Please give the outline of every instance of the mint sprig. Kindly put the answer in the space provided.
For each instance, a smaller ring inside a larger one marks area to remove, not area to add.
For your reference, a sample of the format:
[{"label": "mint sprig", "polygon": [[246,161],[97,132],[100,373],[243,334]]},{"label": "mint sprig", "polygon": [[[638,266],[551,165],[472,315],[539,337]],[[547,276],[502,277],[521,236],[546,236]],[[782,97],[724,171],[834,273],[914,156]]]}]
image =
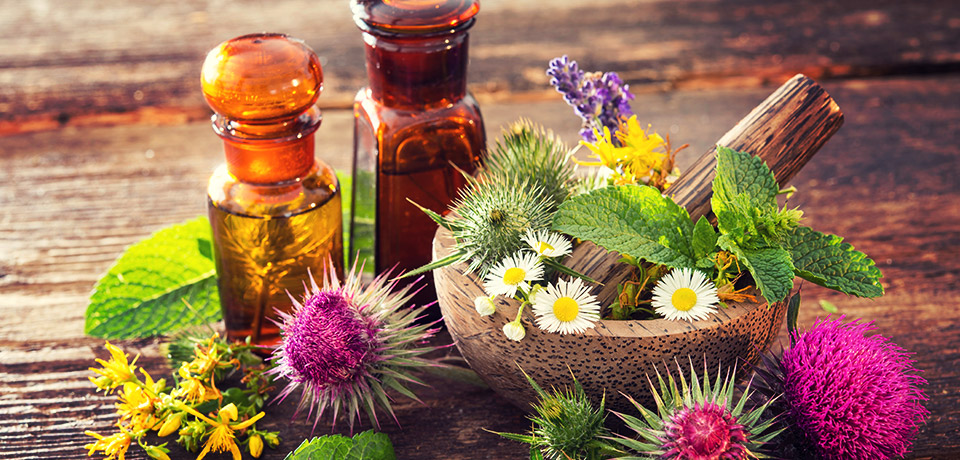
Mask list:
[{"label": "mint sprig", "polygon": [[712,185],[711,205],[717,220],[717,232],[704,217],[694,224],[685,210],[653,188],[633,185],[602,188],[573,197],[562,203],[553,223],[553,229],[581,239],[592,241],[608,250],[618,252],[628,259],[640,259],[674,268],[713,269],[717,251],[722,250],[734,254],[749,272],[764,298],[769,302],[777,302],[787,298],[793,286],[794,275],[847,294],[865,297],[875,297],[883,294],[880,271],[870,259],[837,236],[824,234],[798,225],[802,212],[796,209],[779,208],[776,197],[782,193],[772,172],[760,158],[718,145],[716,175]]},{"label": "mint sprig", "polygon": [[395,450],[387,434],[367,430],[350,438],[340,435],[326,435],[303,441],[299,447],[285,457],[285,460],[315,460],[328,459],[351,460],[396,460]]},{"label": "mint sprig", "polygon": [[163,229],[128,248],[95,286],[86,311],[84,331],[88,335],[110,339],[145,337],[165,334],[190,325],[203,324],[220,319],[221,313],[212,252],[212,237],[209,223],[205,217],[199,217],[187,222]]}]

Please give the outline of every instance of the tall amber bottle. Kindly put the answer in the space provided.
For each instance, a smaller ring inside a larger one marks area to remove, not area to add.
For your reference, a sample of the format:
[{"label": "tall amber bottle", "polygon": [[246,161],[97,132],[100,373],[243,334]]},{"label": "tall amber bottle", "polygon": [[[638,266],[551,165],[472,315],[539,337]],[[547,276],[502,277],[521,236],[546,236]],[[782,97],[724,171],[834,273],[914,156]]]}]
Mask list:
[{"label": "tall amber bottle", "polygon": [[[353,0],[351,5],[355,21],[363,34],[369,85],[358,93],[354,106],[355,122],[354,171],[350,253],[371,248],[376,273],[395,268],[408,271],[431,261],[431,241],[438,226],[410,201],[443,214],[466,181],[458,169],[470,173],[476,170],[485,144],[484,127],[478,104],[466,90],[466,74],[468,58],[468,31],[479,8],[477,0]],[[414,301],[420,305],[435,300],[435,292],[431,284]]]},{"label": "tall amber bottle", "polygon": [[322,276],[329,259],[338,275],[343,276],[343,255],[341,197],[336,175],[330,167],[314,159],[314,133],[321,123],[321,114],[315,103],[322,89],[322,72],[319,60],[313,51],[301,41],[278,34],[258,34],[239,37],[222,43],[207,55],[201,74],[202,93],[215,113],[212,119],[214,131],[223,139],[226,162],[211,177],[208,188],[208,212],[213,231],[215,258],[220,296],[228,338],[243,339],[249,335],[256,344],[271,345],[279,340],[275,309],[290,310],[291,302],[288,293],[298,299],[302,296],[309,269],[316,276]]}]

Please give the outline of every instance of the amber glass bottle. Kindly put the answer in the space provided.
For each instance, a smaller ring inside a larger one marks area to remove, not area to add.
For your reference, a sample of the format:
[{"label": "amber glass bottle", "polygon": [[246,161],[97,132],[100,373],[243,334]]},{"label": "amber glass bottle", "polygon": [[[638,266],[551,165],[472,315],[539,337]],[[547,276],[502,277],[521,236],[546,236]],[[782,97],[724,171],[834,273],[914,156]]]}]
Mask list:
[{"label": "amber glass bottle", "polygon": [[321,123],[321,114],[315,103],[322,89],[322,71],[317,55],[301,41],[278,34],[246,35],[227,41],[210,51],[203,65],[201,81],[204,96],[214,112],[213,129],[223,139],[226,162],[211,177],[208,189],[208,210],[213,232],[219,291],[228,338],[243,339],[249,335],[256,344],[271,345],[279,340],[279,329],[270,319],[276,318],[275,309],[289,310],[292,305],[288,293],[298,299],[302,297],[309,270],[317,277],[322,276],[329,259],[339,277],[343,275],[342,219],[340,190],[334,170],[314,158],[314,133]]},{"label": "amber glass bottle", "polygon": [[[471,173],[477,168],[485,143],[484,126],[477,102],[466,91],[468,33],[479,7],[477,0],[354,0],[351,5],[356,23],[363,32],[369,86],[359,92],[355,101],[354,200],[351,216],[351,253],[371,248],[376,273],[395,268],[407,271],[431,262],[431,241],[438,226],[410,201],[440,213],[447,212],[448,206],[465,182],[460,170]],[[414,301],[420,305],[435,300],[435,290],[430,285]]]}]

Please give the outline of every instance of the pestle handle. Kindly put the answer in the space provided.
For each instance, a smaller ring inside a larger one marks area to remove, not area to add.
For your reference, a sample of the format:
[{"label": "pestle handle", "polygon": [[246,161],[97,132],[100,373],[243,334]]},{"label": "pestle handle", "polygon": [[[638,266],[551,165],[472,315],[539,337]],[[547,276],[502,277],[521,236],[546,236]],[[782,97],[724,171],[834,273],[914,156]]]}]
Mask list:
[{"label": "pestle handle", "polygon": [[[771,169],[780,185],[784,185],[791,180],[843,123],[843,115],[838,105],[822,87],[806,76],[798,74],[781,86],[721,138],[717,143],[735,150],[749,152],[762,158]],[[629,276],[629,267],[618,262],[620,255],[606,250],[588,241],[576,247],[566,262],[570,268],[589,275],[603,284],[596,292],[601,305],[610,305],[617,295],[616,286]],[[712,183],[716,166],[716,147],[714,146],[697,160],[668,190],[668,194],[680,205],[686,208],[694,220],[711,212]]]},{"label": "pestle handle", "polygon": [[[838,105],[822,87],[806,76],[798,74],[781,86],[721,138],[717,144],[739,151],[748,152],[761,157],[770,168],[781,187],[788,183],[834,133],[839,129],[843,122],[843,115]],[[694,221],[710,212],[710,201],[716,165],[716,147],[714,146],[699,158],[668,190],[668,194],[680,205],[686,208]]]}]

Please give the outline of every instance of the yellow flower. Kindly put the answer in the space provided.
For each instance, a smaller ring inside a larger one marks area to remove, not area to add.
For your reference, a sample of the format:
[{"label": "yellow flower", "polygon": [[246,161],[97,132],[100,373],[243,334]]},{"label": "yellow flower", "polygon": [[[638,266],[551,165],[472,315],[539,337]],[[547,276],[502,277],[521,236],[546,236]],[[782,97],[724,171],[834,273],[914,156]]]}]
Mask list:
[{"label": "yellow flower", "polygon": [[[203,381],[191,374],[188,363],[185,363],[177,370],[182,379],[179,384],[178,388],[171,392],[173,396],[195,404],[211,400],[220,398],[221,394],[215,386],[207,386]],[[211,385],[213,382],[211,375]]]},{"label": "yellow flower", "polygon": [[143,369],[139,369],[145,378],[144,387],[139,386],[133,382],[124,383],[119,395],[119,401],[116,406],[120,422],[127,421],[130,431],[139,431],[152,429],[160,421],[155,415],[155,404],[160,402],[158,396],[165,386],[165,379],[155,382],[149,374]]},{"label": "yellow flower", "polygon": [[588,148],[596,157],[598,161],[590,162],[575,161],[579,164],[586,166],[604,166],[615,171],[618,166],[626,160],[626,153],[622,147],[618,147],[614,145],[613,140],[609,128],[604,127],[602,135],[598,130],[593,130],[597,139],[596,143],[589,143],[581,140],[580,144]]},{"label": "yellow flower", "polygon": [[664,166],[664,162],[668,159],[667,144],[659,134],[653,133],[649,134],[642,128],[634,115],[625,121],[621,120],[616,134],[612,135],[607,127],[603,127],[603,134],[595,129],[596,143],[590,143],[580,140],[580,144],[585,146],[595,155],[596,161],[577,161],[578,164],[589,166],[603,166],[613,171],[613,182],[618,185],[638,183],[642,179],[652,179],[655,172],[660,171]]},{"label": "yellow flower", "polygon": [[90,368],[88,369],[102,376],[97,378],[90,377],[89,379],[100,389],[108,391],[135,379],[135,363],[139,356],[138,354],[132,362],[128,363],[126,354],[121,350],[108,342],[105,342],[105,346],[112,356],[108,362],[98,358],[96,362],[102,366],[102,369]]},{"label": "yellow flower", "polygon": [[661,151],[664,145],[664,140],[659,134],[653,133],[649,135],[641,128],[634,114],[624,123],[622,122],[616,135],[625,151],[625,169],[636,178],[646,177],[655,169],[659,169],[667,155]]},{"label": "yellow flower", "polygon": [[191,371],[195,374],[201,377],[205,377],[215,369],[220,363],[217,349],[211,344],[209,348],[205,353],[199,346],[195,349],[195,354],[196,356],[188,365]]},{"label": "yellow flower", "polygon": [[85,434],[95,437],[98,440],[94,443],[85,445],[84,448],[89,449],[88,457],[97,451],[101,451],[106,456],[103,460],[112,460],[116,458],[120,460],[125,460],[125,454],[131,443],[131,437],[127,432],[123,431],[114,434],[108,437],[105,437],[97,433],[90,431],[85,431]]},{"label": "yellow flower", "polygon": [[234,460],[241,460],[241,453],[236,443],[234,431],[245,429],[266,415],[262,412],[243,422],[235,424],[230,423],[238,418],[238,412],[235,404],[231,403],[221,408],[215,421],[188,406],[181,406],[182,409],[187,411],[199,418],[214,428],[197,459],[202,460],[208,452],[231,452]]},{"label": "yellow flower", "polygon": [[128,382],[123,385],[119,395],[119,401],[116,405],[117,412],[121,423],[127,421],[128,428],[132,431],[139,431],[151,429],[159,421],[154,415],[154,400],[142,389],[132,382]]}]

